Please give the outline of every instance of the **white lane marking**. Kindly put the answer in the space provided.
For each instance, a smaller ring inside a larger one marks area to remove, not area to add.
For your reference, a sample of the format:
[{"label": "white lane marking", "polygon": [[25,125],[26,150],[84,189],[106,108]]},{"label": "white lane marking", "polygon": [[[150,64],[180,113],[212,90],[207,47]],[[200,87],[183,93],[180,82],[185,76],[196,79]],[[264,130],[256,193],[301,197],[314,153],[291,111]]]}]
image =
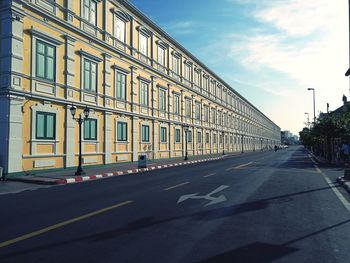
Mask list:
[{"label": "white lane marking", "polygon": [[180,187],[184,185],[189,184],[189,182],[186,182],[176,185],[163,189],[165,191],[167,191],[175,188]]},{"label": "white lane marking", "polygon": [[217,174],[215,173],[210,173],[212,174],[208,174],[202,177],[209,177]]},{"label": "white lane marking", "polygon": [[344,206],[348,211],[350,214],[350,204],[347,200],[333,184],[332,182],[325,173],[321,171],[319,167],[318,167],[316,162],[312,159],[310,155],[307,156],[313,161],[315,169],[318,173],[322,174],[323,177],[326,181],[329,186],[331,186],[331,188],[335,194]]},{"label": "white lane marking", "polygon": [[225,170],[228,171],[234,169],[239,169],[247,166],[253,163],[254,162],[250,162],[243,164],[233,167],[231,167]]}]

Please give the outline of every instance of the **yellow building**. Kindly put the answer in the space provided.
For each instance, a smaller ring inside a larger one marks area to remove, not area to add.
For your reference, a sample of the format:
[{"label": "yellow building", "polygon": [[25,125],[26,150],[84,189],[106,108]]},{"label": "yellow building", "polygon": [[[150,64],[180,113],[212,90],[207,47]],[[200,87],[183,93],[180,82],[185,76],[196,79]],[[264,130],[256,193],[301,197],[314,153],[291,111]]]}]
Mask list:
[{"label": "yellow building", "polygon": [[0,164],[7,174],[40,169],[63,168],[77,166],[79,149],[79,127],[69,111],[73,104],[77,109],[76,118],[87,107],[91,110],[88,119],[83,123],[82,134],[83,165],[98,165],[137,160],[140,154],[146,154],[149,159],[180,157],[184,155],[186,130],[189,155],[197,155],[260,150],[280,143],[280,128],[230,86],[131,4],[124,0],[1,0],[0,5],[1,18],[0,77]]}]

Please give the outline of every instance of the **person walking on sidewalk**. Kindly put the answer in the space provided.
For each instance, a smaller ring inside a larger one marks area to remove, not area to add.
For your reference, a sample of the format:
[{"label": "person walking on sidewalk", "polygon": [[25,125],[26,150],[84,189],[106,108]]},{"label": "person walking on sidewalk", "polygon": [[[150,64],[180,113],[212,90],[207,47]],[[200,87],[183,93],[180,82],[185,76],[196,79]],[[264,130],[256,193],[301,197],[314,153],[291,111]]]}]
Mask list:
[{"label": "person walking on sidewalk", "polygon": [[349,146],[347,142],[343,142],[343,144],[341,148],[342,154],[343,152],[344,162],[347,162],[349,157]]}]

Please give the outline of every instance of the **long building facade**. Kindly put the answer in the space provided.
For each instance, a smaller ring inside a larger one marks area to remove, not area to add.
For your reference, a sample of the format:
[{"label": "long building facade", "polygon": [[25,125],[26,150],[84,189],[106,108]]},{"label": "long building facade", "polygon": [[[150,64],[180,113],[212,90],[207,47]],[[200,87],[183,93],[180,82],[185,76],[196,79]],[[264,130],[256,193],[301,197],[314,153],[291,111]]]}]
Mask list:
[{"label": "long building facade", "polygon": [[[0,35],[0,166],[9,174],[41,169],[64,168],[78,166],[79,135],[82,140],[83,165],[102,165],[137,160],[139,155],[146,155],[148,159],[182,157],[187,143],[189,156],[219,153],[254,151],[266,149],[280,143],[280,128],[242,96],[129,2],[121,0],[1,0],[0,5]],[[73,118],[70,109],[74,105],[77,109],[76,118],[87,108],[91,111],[83,124],[80,135],[78,124]]]}]

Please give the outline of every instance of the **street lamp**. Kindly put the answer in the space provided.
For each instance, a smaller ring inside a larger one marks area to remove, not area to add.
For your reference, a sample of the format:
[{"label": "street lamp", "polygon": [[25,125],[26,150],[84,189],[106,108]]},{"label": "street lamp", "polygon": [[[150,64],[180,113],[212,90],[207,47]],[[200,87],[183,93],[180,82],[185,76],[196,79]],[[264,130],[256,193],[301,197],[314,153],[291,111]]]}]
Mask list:
[{"label": "street lamp", "polygon": [[187,143],[188,141],[188,133],[189,127],[186,123],[186,125],[184,125],[185,137],[185,155],[184,160],[187,161],[188,159]]},{"label": "street lamp", "polygon": [[75,175],[84,175],[85,173],[82,168],[82,140],[81,136],[82,132],[82,123],[86,120],[88,119],[89,114],[90,110],[86,106],[83,112],[84,117],[82,119],[82,115],[80,113],[78,118],[75,118],[75,116],[77,108],[73,105],[72,105],[70,109],[71,114],[73,118],[79,125],[79,162],[77,170],[75,173]]},{"label": "street lamp", "polygon": [[312,90],[313,92],[313,104],[314,118],[314,125],[316,122],[315,107],[315,89],[313,88],[308,88],[308,90]]}]

